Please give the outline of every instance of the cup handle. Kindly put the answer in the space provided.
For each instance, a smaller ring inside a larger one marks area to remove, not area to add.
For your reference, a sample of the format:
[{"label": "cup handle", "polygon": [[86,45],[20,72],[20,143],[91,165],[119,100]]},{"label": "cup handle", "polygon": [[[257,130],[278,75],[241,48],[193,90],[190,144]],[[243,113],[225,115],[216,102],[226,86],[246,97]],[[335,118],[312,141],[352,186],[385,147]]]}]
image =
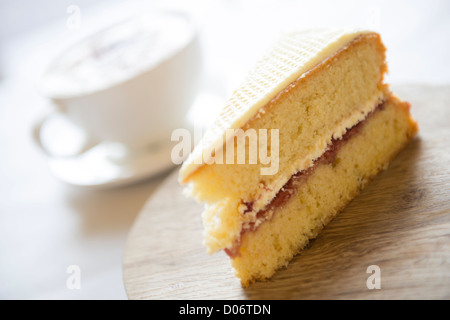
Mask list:
[{"label": "cup handle", "polygon": [[50,157],[68,157],[66,158],[74,157],[80,155],[93,147],[99,143],[91,139],[87,139],[83,145],[77,151],[70,154],[64,154],[64,155],[53,152],[47,148],[45,146],[42,141],[41,135],[42,129],[44,125],[50,118],[59,112],[55,111],[44,116],[38,121],[33,125],[32,130],[33,139],[36,144],[41,150],[45,154]]}]

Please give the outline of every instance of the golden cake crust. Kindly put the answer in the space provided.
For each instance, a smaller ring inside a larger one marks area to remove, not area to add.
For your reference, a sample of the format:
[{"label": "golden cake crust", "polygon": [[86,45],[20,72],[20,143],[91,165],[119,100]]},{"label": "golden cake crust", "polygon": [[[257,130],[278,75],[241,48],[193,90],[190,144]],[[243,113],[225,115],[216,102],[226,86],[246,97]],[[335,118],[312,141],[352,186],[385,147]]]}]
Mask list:
[{"label": "golden cake crust", "polygon": [[[226,148],[235,148],[232,154],[236,160],[236,151],[240,144],[233,138],[222,142],[222,149],[218,148],[216,140],[205,148],[209,159],[221,159],[221,163],[195,163],[192,162],[198,155],[202,145],[196,147],[194,156],[191,155],[180,170],[180,182],[189,184],[185,193],[206,204],[202,215],[205,235],[204,241],[209,253],[224,249],[232,258],[232,265],[243,286],[255,281],[270,278],[282,266],[286,265],[382,169],[386,168],[391,159],[400,151],[417,132],[417,125],[409,114],[409,104],[401,101],[390,92],[383,80],[386,71],[385,49],[379,34],[373,32],[350,33],[339,39],[347,41],[334,43],[333,50],[319,60],[315,58],[300,65],[309,66],[306,70],[294,65],[293,70],[304,70],[293,79],[289,72],[280,75],[289,75],[279,83],[285,84],[276,90],[269,86],[252,93],[266,95],[260,99],[254,96],[247,100],[240,95],[246,92],[237,91],[240,101],[233,100],[225,109],[231,112],[231,120],[219,121],[214,140],[226,123],[245,132],[250,129],[279,131],[279,141],[274,142],[280,148],[276,149],[279,165],[275,174],[263,175],[260,170],[266,163],[225,163]],[[294,191],[279,208],[276,206],[277,193],[286,189],[291,178],[298,173],[308,172],[297,192]],[[336,147],[338,159],[331,164],[319,161],[323,155],[326,160],[327,152],[334,148],[333,141],[343,141],[336,144],[344,147]],[[271,68],[277,65],[276,58],[286,68],[286,61],[276,55],[271,58]],[[353,136],[351,130],[362,126],[364,129]],[[229,110],[235,101],[238,114]],[[249,143],[245,142],[245,156],[248,158]],[[388,107],[378,108],[384,101]],[[303,50],[301,46],[293,46],[296,50]],[[268,92],[272,95],[267,99]]]}]

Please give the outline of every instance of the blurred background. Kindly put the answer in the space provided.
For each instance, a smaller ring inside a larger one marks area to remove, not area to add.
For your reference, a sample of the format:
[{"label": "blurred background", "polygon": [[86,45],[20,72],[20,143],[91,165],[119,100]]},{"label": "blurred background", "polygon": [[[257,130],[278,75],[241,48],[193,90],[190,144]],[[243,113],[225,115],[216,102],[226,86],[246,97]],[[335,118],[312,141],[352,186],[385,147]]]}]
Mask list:
[{"label": "blurred background", "polygon": [[[450,2],[444,0],[416,1],[411,0],[363,1],[351,0],[339,1],[239,0],[131,1],[105,0],[94,1],[82,0],[0,0],[0,299],[127,299],[122,280],[122,257],[128,231],[141,208],[168,173],[164,171],[149,179],[122,187],[98,190],[69,186],[57,179],[48,168],[49,159],[33,142],[31,132],[34,124],[53,108],[48,99],[40,95],[36,87],[44,70],[61,51],[90,34],[135,13],[169,8],[187,11],[197,22],[202,53],[202,69],[200,85],[193,107],[193,115],[201,115],[204,123],[209,123],[229,94],[264,51],[282,32],[301,28],[339,26],[368,28],[380,32],[387,49],[387,58],[390,72],[387,81],[393,85],[408,84],[450,85],[450,44]],[[71,275],[69,266],[78,266],[81,273],[81,288],[70,289],[66,282]],[[75,25],[73,19],[74,7],[78,13]]]}]

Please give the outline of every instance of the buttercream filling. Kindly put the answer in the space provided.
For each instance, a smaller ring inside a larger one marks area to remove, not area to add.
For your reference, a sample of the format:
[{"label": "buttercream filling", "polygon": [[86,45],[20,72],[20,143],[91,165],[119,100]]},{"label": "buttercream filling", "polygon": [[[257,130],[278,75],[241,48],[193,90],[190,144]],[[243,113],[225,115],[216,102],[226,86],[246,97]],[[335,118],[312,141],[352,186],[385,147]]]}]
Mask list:
[{"label": "buttercream filling", "polygon": [[[332,138],[331,142],[323,154],[313,162],[312,166],[304,170],[298,172],[291,176],[287,183],[279,190],[275,196],[265,208],[257,212],[253,220],[244,224],[239,237],[235,242],[231,248],[223,249],[231,259],[239,256],[240,240],[245,232],[254,232],[258,228],[260,224],[271,219],[278,209],[282,208],[297,192],[301,185],[307,181],[308,177],[312,175],[315,169],[320,165],[335,165],[337,160],[337,154],[344,144],[361,131],[361,129],[368,120],[374,113],[383,109],[385,105],[385,102],[381,102],[361,121],[356,124],[346,131],[344,135],[338,139]],[[242,211],[244,215],[253,211],[253,202],[243,202],[242,205],[246,208]]]}]

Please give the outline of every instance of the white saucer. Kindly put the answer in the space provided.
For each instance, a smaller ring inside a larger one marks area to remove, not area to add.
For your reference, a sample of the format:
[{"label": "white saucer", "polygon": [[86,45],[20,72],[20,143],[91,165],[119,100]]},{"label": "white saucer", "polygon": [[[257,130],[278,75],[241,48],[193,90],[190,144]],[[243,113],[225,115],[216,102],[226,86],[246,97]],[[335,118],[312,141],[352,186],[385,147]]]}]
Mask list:
[{"label": "white saucer", "polygon": [[168,170],[176,165],[171,161],[171,151],[172,145],[168,144],[155,149],[149,149],[145,151],[141,151],[137,154],[124,156],[120,158],[115,158],[111,155],[117,154],[120,149],[117,145],[106,143],[101,143],[76,157],[57,157],[49,159],[49,165],[52,172],[59,180],[74,186],[96,188],[104,188],[120,186],[136,182],[153,176]]},{"label": "white saucer", "polygon": [[[176,166],[171,158],[172,147],[177,143],[169,141],[156,148],[151,148],[128,154],[123,146],[117,143],[101,143],[76,156],[66,156],[75,153],[78,148],[84,144],[86,138],[84,133],[72,124],[63,116],[55,116],[52,120],[48,121],[42,131],[41,138],[45,149],[53,150],[52,154],[58,154],[63,156],[49,156],[49,167],[53,174],[60,180],[74,186],[93,188],[106,188],[125,185],[140,181],[162,173]],[[185,120],[184,128],[193,129],[195,125],[205,128],[207,124],[211,123],[223,102],[217,95],[200,93],[194,102]]]}]

